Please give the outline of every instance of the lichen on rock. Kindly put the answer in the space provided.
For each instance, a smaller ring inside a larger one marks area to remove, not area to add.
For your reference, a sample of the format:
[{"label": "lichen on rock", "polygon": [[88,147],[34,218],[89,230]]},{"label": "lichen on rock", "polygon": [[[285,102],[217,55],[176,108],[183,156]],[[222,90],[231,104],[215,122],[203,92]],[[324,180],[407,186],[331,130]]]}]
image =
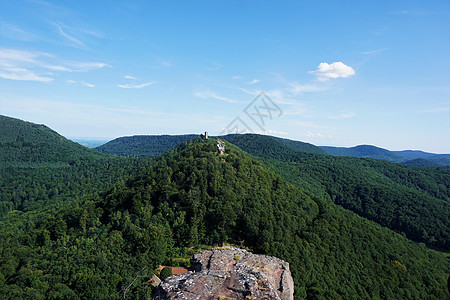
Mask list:
[{"label": "lichen on rock", "polygon": [[216,248],[196,253],[191,260],[191,271],[181,275],[175,275],[168,278],[157,287],[155,295],[153,299],[157,300],[170,299],[283,299],[293,300],[294,286],[288,263],[275,257],[254,254],[242,249],[230,247],[226,248]]}]

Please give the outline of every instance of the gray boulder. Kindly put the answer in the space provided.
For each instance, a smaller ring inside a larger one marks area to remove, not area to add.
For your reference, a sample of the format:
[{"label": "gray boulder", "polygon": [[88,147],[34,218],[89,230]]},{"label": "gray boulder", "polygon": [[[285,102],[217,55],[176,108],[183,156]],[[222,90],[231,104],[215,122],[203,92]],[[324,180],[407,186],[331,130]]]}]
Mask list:
[{"label": "gray boulder", "polygon": [[157,300],[168,299],[280,299],[293,299],[294,286],[288,263],[278,258],[262,255],[257,255],[242,249],[231,247],[217,248],[196,253],[191,260],[191,271],[184,274],[171,276],[161,283],[157,288],[153,299]]}]

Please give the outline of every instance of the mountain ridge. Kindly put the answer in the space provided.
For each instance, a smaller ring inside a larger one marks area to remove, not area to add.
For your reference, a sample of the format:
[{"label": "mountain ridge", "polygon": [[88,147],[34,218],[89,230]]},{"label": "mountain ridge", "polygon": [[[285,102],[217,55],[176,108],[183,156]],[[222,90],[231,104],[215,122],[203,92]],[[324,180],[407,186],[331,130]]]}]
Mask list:
[{"label": "mountain ridge", "polygon": [[[278,257],[289,262],[296,286],[295,291],[297,297],[314,299],[347,297],[374,298],[442,298],[445,294],[446,275],[450,266],[442,255],[408,240],[392,231],[288,183],[252,156],[225,140],[225,155],[219,154],[216,138],[205,140],[198,137],[183,143],[159,158],[155,164],[137,169],[132,176],[125,177],[99,194],[68,203],[53,211],[10,214],[0,219],[0,250],[2,254],[0,270],[0,294],[8,298],[118,298],[118,292],[135,282],[129,293],[135,297],[148,297],[151,292],[146,271],[161,264],[174,265],[176,257],[196,245],[230,242],[250,247],[256,252]],[[300,152],[284,147],[285,159]],[[318,154],[303,153],[312,157]]]}]

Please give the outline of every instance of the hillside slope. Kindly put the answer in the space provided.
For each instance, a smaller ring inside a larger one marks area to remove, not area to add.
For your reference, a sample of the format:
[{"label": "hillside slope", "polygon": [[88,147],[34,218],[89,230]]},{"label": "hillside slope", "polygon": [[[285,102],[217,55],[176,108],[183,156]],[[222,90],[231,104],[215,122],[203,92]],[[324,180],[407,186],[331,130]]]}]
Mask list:
[{"label": "hillside slope", "polygon": [[15,210],[26,211],[58,207],[66,203],[77,200],[112,185],[120,177],[127,176],[136,169],[150,164],[150,160],[130,160],[109,156],[84,147],[65,138],[44,125],[40,125],[0,115],[0,217]]},{"label": "hillside slope", "polygon": [[359,145],[357,146],[348,148],[342,147],[320,146],[324,150],[328,153],[334,156],[343,156],[365,158],[371,158],[384,160],[392,162],[396,162],[398,163],[403,162],[409,160],[402,156],[385,149],[370,145]]},{"label": "hillside slope", "polygon": [[100,157],[105,156],[100,153],[86,148],[65,138],[45,125],[32,123],[9,117],[0,115],[0,164],[22,165],[25,163],[68,163],[77,159],[91,157]]},{"label": "hillside slope", "polygon": [[288,153],[292,155],[298,152],[321,154],[327,155],[325,151],[318,147],[308,143],[286,139],[279,138],[265,135],[253,134],[231,134],[220,137],[231,143],[238,145],[242,145],[242,143],[246,143],[246,148],[251,147],[251,152],[256,153],[275,156],[279,153]]},{"label": "hillside slope", "polygon": [[182,143],[198,136],[193,134],[189,135],[145,135],[122,137],[115,139],[105,144],[94,149],[103,153],[126,157],[140,157],[144,156],[153,157],[161,155]]},{"label": "hillside slope", "polygon": [[129,296],[135,298],[149,297],[151,288],[148,282],[152,269],[161,263],[174,264],[176,256],[186,252],[189,247],[201,244],[218,244],[229,242],[249,247],[254,251],[278,257],[289,262],[294,279],[296,297],[312,299],[367,298],[402,299],[442,299],[446,294],[446,285],[449,263],[442,255],[410,241],[391,231],[328,202],[306,193],[290,185],[257,161],[227,142],[224,156],[219,155],[215,141],[195,139],[180,146],[158,160],[154,167],[143,169],[132,178],[121,182],[98,197],[84,202],[67,205],[54,213],[24,216],[28,221],[17,227],[15,216],[10,216],[2,221],[0,240],[0,294],[7,298],[107,298],[118,299],[129,285]]},{"label": "hillside slope", "polygon": [[[378,159],[399,163],[403,163],[407,165],[421,167],[429,167],[427,168],[435,167],[450,166],[450,154],[437,154],[420,151],[411,150],[397,151],[392,151],[374,146],[368,145],[361,145],[353,147],[342,147],[320,146],[321,149],[334,156],[341,156]],[[416,159],[422,159],[417,162]]]},{"label": "hillside slope", "polygon": [[450,170],[419,169],[392,163],[381,160],[346,157],[335,157],[328,155],[319,155],[295,151],[271,142],[267,137],[255,135],[242,135],[232,140],[236,145],[245,151],[262,159],[264,163],[293,184],[315,194],[330,200],[360,215],[405,235],[412,240],[425,243],[429,246],[450,250]]}]

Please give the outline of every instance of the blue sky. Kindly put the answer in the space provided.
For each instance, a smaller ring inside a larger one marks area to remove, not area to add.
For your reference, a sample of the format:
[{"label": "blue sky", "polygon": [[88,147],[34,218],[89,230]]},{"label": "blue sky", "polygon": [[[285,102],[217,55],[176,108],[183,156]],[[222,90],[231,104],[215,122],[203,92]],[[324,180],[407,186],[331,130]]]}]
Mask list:
[{"label": "blue sky", "polygon": [[[0,0],[0,114],[47,125],[67,137],[110,138],[139,134],[176,134],[209,132],[216,135],[236,127],[232,123],[256,132],[309,142],[318,145],[353,146],[359,144],[372,144],[392,150],[415,149],[439,153],[450,153],[450,1],[84,1]],[[252,102],[262,90],[267,97]]]}]

